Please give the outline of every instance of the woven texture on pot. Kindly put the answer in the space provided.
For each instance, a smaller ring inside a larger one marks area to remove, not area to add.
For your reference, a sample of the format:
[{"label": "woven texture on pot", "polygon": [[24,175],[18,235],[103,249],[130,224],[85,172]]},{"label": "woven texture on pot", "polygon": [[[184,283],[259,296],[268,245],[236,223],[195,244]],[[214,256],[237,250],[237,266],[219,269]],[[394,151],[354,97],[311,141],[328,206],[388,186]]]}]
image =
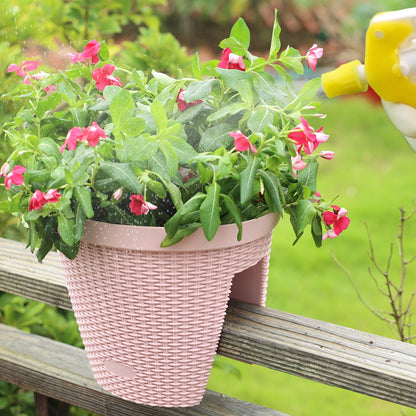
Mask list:
[{"label": "woven texture on pot", "polygon": [[144,404],[158,406],[192,406],[198,404],[203,396],[218,343],[234,274],[250,267],[269,256],[271,240],[271,231],[262,237],[243,245],[206,251],[160,252],[103,247],[82,241],[78,257],[73,261],[61,256],[69,293],[77,321],[93,373],[97,381],[105,390],[124,399]]}]

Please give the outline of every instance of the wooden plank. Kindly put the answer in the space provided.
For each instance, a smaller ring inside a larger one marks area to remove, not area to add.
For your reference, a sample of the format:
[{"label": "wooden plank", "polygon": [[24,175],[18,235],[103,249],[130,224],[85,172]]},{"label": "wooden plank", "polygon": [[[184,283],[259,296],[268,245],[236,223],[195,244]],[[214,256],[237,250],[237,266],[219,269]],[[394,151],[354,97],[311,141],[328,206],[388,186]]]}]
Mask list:
[{"label": "wooden plank", "polygon": [[242,401],[211,391],[206,392],[200,405],[188,408],[161,408],[142,405],[120,399],[104,391],[95,381],[86,356],[85,351],[69,345],[18,330],[9,326],[0,324],[0,379],[34,391],[42,395],[54,398],[105,416],[156,416],[189,416],[234,416],[248,415],[259,416],[285,416],[284,414],[264,407]]},{"label": "wooden plank", "polygon": [[330,385],[354,391],[407,406],[416,408],[416,345],[409,344],[337,325],[292,314],[240,303],[230,304],[219,345],[218,353],[233,358],[237,358],[273,369]]},{"label": "wooden plank", "polygon": [[[219,346],[218,353],[223,355],[317,381],[326,384],[351,390],[407,406],[416,408],[416,346],[409,344],[324,322],[287,313],[240,303],[231,305],[226,317]],[[33,257],[21,244],[0,239],[0,289],[53,304],[71,306],[66,294],[62,289],[65,285],[57,256],[54,252],[49,254],[44,264],[37,264]],[[46,287],[49,291],[44,296],[38,287]],[[12,267],[15,258],[19,260],[20,267]],[[55,286],[60,296],[54,298]],[[23,275],[22,268],[29,270]],[[14,277],[15,283],[9,282]]]},{"label": "wooden plank", "polygon": [[69,310],[72,308],[69,298],[58,255],[55,253],[50,253],[42,264],[38,262],[36,256],[31,253],[30,250],[24,248],[24,244],[14,241],[0,238],[0,290],[11,293],[18,294],[22,296],[53,305]]}]

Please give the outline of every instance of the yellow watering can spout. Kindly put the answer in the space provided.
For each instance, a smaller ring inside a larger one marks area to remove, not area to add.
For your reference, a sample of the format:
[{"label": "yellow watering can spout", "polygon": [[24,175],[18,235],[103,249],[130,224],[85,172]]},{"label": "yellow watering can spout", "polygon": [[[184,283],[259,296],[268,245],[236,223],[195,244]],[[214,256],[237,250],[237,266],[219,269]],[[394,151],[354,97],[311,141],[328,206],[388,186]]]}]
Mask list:
[{"label": "yellow watering can spout", "polygon": [[322,86],[324,91],[328,98],[338,97],[336,96],[354,94],[366,91],[368,86],[365,75],[365,67],[357,60],[350,62],[342,65],[336,69],[322,75]]}]

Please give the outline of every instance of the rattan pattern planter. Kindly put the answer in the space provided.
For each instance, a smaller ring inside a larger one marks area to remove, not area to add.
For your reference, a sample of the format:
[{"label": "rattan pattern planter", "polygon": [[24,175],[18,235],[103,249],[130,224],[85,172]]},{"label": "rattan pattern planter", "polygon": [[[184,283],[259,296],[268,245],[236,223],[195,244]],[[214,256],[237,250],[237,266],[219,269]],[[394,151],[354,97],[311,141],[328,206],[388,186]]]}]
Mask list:
[{"label": "rattan pattern planter", "polygon": [[192,406],[201,402],[215,354],[231,289],[233,297],[253,303],[264,304],[266,293],[268,269],[272,231],[278,220],[277,216],[269,215],[244,223],[243,241],[236,241],[236,225],[222,225],[213,241],[207,242],[201,229],[174,246],[162,249],[160,243],[164,237],[164,229],[157,227],[133,227],[88,221],[78,256],[73,261],[61,256],[69,293],[77,321],[94,376],[99,384],[107,391],[124,399],[148,405],[173,407]]}]

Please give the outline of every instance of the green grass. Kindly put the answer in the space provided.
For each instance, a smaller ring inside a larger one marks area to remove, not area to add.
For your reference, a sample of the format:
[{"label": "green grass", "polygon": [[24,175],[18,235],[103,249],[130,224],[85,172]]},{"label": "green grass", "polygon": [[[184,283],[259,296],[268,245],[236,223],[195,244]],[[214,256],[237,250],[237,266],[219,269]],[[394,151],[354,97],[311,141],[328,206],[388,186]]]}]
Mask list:
[{"label": "green grass", "polygon": [[[388,305],[377,291],[369,275],[368,240],[364,222],[368,224],[377,257],[384,266],[391,242],[397,236],[399,220],[399,206],[410,210],[415,196],[415,172],[416,155],[399,133],[390,123],[381,107],[377,107],[360,98],[325,101],[321,110],[329,116],[321,121],[325,132],[331,135],[329,141],[320,147],[326,150],[334,150],[336,155],[333,161],[322,160],[318,188],[322,195],[328,197],[339,195],[335,203],[348,209],[351,222],[349,229],[337,239],[325,241],[322,248],[316,249],[310,236],[306,234],[296,246],[291,245],[294,238],[287,217],[275,229],[272,249],[267,307],[290,312],[386,336],[394,337],[382,321],[372,315],[360,302],[349,280],[332,258],[334,254],[353,277],[360,289],[362,295],[371,305],[387,309]],[[378,416],[402,415],[415,416],[416,411],[373,398],[258,367],[232,361],[242,373],[241,380],[218,369],[213,369],[208,388],[285,412],[293,416],[331,415]],[[408,227],[405,239],[409,257],[416,252],[416,218]],[[408,280],[411,287],[416,286],[415,267],[409,269]],[[398,265],[395,261],[395,273]]]}]

